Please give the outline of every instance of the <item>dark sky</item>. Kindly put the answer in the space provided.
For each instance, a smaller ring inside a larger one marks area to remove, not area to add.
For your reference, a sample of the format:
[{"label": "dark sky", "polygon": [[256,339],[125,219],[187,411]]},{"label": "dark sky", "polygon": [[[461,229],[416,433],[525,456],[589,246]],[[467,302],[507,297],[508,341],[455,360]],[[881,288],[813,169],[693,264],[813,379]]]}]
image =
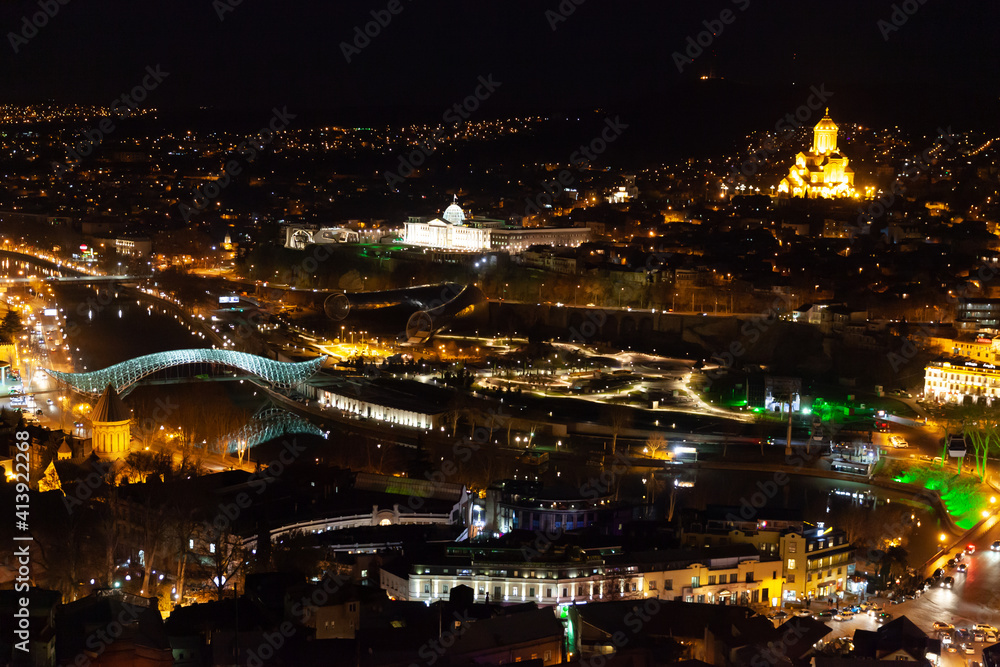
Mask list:
[{"label": "dark sky", "polygon": [[[39,2],[4,2],[0,14],[5,37],[0,49],[3,94],[10,102],[49,99],[105,103],[140,82],[145,66],[158,64],[170,74],[148,103],[167,109],[205,105],[241,109],[281,106],[341,109],[442,110],[473,91],[478,76],[491,74],[503,84],[488,105],[497,112],[635,104],[666,106],[683,105],[685,87],[695,76],[713,70],[731,85],[757,87],[820,84],[865,92],[870,107],[899,104],[898,90],[907,87],[948,108],[997,100],[1000,47],[996,36],[1000,7],[992,2],[908,1],[917,10],[886,42],[877,22],[892,16],[894,0],[760,0],[656,1],[561,0],[576,10],[553,31],[545,11],[558,11],[560,0],[532,2],[398,0],[404,9],[348,64],[339,44],[353,39],[354,28],[372,20],[369,12],[386,8],[389,0],[243,0],[220,21],[217,7],[233,0],[71,0],[15,54],[8,33],[21,31],[22,17],[39,11]],[[670,56],[728,8],[736,19],[714,38],[712,46],[681,75]]]}]

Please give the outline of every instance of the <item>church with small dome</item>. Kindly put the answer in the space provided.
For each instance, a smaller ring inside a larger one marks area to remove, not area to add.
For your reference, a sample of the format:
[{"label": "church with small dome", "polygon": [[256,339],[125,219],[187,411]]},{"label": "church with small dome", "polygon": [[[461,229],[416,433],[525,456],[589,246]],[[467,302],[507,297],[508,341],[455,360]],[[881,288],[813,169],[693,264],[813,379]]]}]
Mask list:
[{"label": "church with small dome", "polygon": [[130,450],[131,440],[130,426],[131,422],[131,414],[121,399],[113,386],[109,384],[101,396],[90,415],[93,430],[91,439],[92,451],[102,458],[124,458]]},{"label": "church with small dome", "polygon": [[857,197],[858,194],[854,186],[855,171],[850,167],[848,158],[840,152],[837,145],[838,127],[830,117],[828,108],[826,113],[815,127],[813,143],[811,150],[798,153],[788,175],[779,183],[777,190],[780,197],[829,198]]}]

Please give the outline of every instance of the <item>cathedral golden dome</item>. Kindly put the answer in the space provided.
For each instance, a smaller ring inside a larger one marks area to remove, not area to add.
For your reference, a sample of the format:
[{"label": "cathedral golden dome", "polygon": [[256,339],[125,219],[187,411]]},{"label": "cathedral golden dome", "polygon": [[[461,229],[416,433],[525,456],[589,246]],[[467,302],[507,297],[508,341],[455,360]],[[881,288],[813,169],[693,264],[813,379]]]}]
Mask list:
[{"label": "cathedral golden dome", "polygon": [[816,130],[830,130],[835,131],[839,128],[834,122],[829,115],[829,108],[824,116],[814,128]]}]

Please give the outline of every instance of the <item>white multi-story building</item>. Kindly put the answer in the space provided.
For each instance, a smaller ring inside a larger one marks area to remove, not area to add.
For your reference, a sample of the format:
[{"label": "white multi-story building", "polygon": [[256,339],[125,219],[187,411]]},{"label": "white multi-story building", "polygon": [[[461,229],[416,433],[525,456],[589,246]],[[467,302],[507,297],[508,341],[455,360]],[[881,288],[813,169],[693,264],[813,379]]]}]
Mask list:
[{"label": "white multi-story building", "polygon": [[782,599],[782,561],[762,561],[758,552],[751,545],[733,545],[711,549],[666,551],[605,557],[599,549],[583,549],[577,558],[554,558],[548,554],[536,554],[530,546],[523,549],[458,546],[448,547],[443,557],[430,564],[414,564],[407,575],[389,572],[382,579],[382,586],[397,599],[405,599],[430,603],[448,599],[451,589],[463,585],[472,589],[477,603],[486,601],[516,603],[533,602],[541,606],[569,605],[626,598],[652,598],[703,603],[759,605],[771,606]]},{"label": "white multi-story building", "polygon": [[968,398],[977,403],[981,398],[989,406],[1000,394],[1000,368],[991,363],[956,360],[954,361],[933,361],[925,369],[925,381],[924,396],[929,399],[945,402],[958,403]]},{"label": "white multi-story building", "polygon": [[491,251],[504,251],[512,253],[519,253],[534,245],[547,245],[555,247],[575,247],[590,240],[592,231],[587,228],[527,228],[508,226],[501,220],[481,218],[468,218],[458,204],[451,204],[444,212],[441,218],[431,219],[412,217],[405,223],[404,244],[439,249],[474,252]]}]

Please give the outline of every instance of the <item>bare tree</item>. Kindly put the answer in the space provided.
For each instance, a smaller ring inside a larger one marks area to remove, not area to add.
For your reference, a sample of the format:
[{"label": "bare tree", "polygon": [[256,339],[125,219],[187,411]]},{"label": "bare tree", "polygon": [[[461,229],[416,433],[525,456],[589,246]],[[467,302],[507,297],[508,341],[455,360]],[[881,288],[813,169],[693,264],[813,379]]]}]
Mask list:
[{"label": "bare tree", "polygon": [[632,412],[628,407],[621,405],[609,405],[604,412],[612,433],[612,456],[616,455],[617,451],[617,440],[619,436],[632,422]]},{"label": "bare tree", "polygon": [[661,452],[666,454],[667,442],[663,435],[659,433],[654,433],[645,441],[645,449],[650,457],[656,459],[661,457]]}]

